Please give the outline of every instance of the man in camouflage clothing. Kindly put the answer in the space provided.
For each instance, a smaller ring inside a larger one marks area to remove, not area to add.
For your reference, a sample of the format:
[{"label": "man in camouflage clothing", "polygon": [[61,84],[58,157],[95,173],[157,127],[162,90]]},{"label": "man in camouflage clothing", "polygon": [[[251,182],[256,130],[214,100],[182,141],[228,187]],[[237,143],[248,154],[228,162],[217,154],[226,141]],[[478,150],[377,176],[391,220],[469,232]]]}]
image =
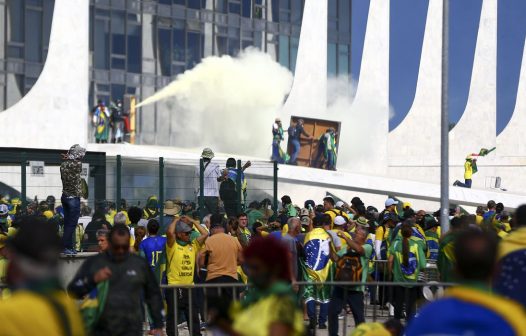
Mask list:
[{"label": "man in camouflage clothing", "polygon": [[84,158],[86,150],[77,144],[71,147],[67,153],[62,155],[63,162],[60,167],[61,176],[63,187],[63,191],[61,199],[64,213],[64,225],[63,238],[64,254],[76,254],[74,247],[74,240],[73,235],[80,216],[80,198],[82,195],[82,180],[81,176],[82,168],[82,164],[81,160]]}]

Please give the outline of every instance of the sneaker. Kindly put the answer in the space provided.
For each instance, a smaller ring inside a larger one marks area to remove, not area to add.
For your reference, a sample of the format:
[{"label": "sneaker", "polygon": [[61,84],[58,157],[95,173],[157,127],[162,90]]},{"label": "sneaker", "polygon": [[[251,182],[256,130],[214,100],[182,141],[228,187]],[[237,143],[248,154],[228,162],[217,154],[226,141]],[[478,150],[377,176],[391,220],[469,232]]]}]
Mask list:
[{"label": "sneaker", "polygon": [[324,323],[320,324],[319,323],[318,329],[322,330],[323,329],[327,329],[327,325]]},{"label": "sneaker", "polygon": [[387,303],[388,308],[389,312],[389,316],[392,317],[394,316],[394,306],[389,303]]},{"label": "sneaker", "polygon": [[62,254],[67,255],[75,255],[78,253],[75,250],[66,248],[66,249],[63,250]]},{"label": "sneaker", "polygon": [[458,186],[460,182],[461,181],[457,180],[453,183],[453,186]]},{"label": "sneaker", "polygon": [[206,322],[202,322],[201,324],[200,322],[200,330],[202,331],[206,330],[207,327],[207,323]]}]

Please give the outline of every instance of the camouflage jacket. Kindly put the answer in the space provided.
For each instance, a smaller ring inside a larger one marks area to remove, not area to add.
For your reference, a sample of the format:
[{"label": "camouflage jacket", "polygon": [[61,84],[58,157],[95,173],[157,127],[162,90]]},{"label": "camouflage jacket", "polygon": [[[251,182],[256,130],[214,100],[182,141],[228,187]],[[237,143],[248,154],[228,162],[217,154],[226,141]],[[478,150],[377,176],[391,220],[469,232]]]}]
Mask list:
[{"label": "camouflage jacket", "polygon": [[82,186],[81,179],[82,165],[81,161],[71,160],[66,160],[61,164],[60,168],[61,176],[63,187],[63,194],[68,197],[81,197],[82,193]]}]

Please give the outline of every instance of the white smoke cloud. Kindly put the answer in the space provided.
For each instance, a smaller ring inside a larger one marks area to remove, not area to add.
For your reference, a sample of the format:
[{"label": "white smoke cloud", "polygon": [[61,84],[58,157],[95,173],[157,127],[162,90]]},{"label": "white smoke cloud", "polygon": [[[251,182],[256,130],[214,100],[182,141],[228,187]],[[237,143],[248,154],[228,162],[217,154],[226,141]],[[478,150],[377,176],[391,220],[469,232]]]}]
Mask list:
[{"label": "white smoke cloud", "polygon": [[194,68],[178,76],[173,82],[140,103],[138,107],[164,100],[158,107],[168,109],[175,115],[171,115],[171,145],[186,148],[212,147],[215,151],[267,158],[271,142],[270,130],[274,118],[291,88],[293,77],[290,71],[274,61],[269,55],[253,48],[247,48],[236,57],[226,56],[218,57],[214,56],[206,58]]}]

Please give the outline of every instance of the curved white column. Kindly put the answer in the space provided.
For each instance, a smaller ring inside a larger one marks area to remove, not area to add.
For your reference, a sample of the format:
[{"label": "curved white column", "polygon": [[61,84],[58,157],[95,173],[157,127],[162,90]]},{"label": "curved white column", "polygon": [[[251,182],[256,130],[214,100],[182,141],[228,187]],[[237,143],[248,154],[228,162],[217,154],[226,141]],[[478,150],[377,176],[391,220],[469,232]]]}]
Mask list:
[{"label": "curved white column", "polygon": [[[425,166],[431,164],[436,164],[440,162],[440,130],[441,100],[442,31],[442,0],[430,0],[429,2],[416,88],[415,95],[411,108],[400,125],[390,132],[388,137],[389,165],[398,166]],[[411,169],[403,168],[398,172],[409,177],[413,176]]]},{"label": "curved white column", "polygon": [[55,148],[59,149],[66,148],[76,143],[83,145],[87,144],[88,102],[88,75],[89,67],[88,63],[89,33],[89,1],[83,0],[55,0],[48,55],[42,72],[34,86],[20,101],[10,108],[0,113],[0,124],[9,126],[3,128],[2,135],[2,145],[14,147]]},{"label": "curved white column", "polygon": [[327,1],[313,0],[306,0],[305,2],[294,77],[293,86],[281,112],[285,126],[290,116],[294,115],[313,118],[320,118],[320,115],[325,113],[327,106],[327,24],[328,8]]},{"label": "curved white column", "polygon": [[360,172],[377,175],[385,175],[387,168],[387,147],[389,100],[389,33],[390,11],[389,1],[383,1],[371,0],[370,4],[362,58],[359,82],[354,100],[350,111],[345,111],[345,115],[341,116],[342,123],[338,157],[338,168],[350,169],[354,172]]},{"label": "curved white column", "polygon": [[523,133],[526,128],[526,42],[523,51],[523,55],[518,86],[516,100],[513,114],[507,126],[500,134],[497,138],[497,155],[505,157],[526,157],[526,141]]},{"label": "curved white column", "polygon": [[[450,159],[450,164],[462,164],[467,154],[477,152],[481,147],[490,148],[496,146],[496,72],[497,40],[497,0],[483,0],[481,15],[474,59],[470,90],[465,110],[460,120],[450,133],[449,141]],[[491,159],[496,154],[490,154]]]}]

